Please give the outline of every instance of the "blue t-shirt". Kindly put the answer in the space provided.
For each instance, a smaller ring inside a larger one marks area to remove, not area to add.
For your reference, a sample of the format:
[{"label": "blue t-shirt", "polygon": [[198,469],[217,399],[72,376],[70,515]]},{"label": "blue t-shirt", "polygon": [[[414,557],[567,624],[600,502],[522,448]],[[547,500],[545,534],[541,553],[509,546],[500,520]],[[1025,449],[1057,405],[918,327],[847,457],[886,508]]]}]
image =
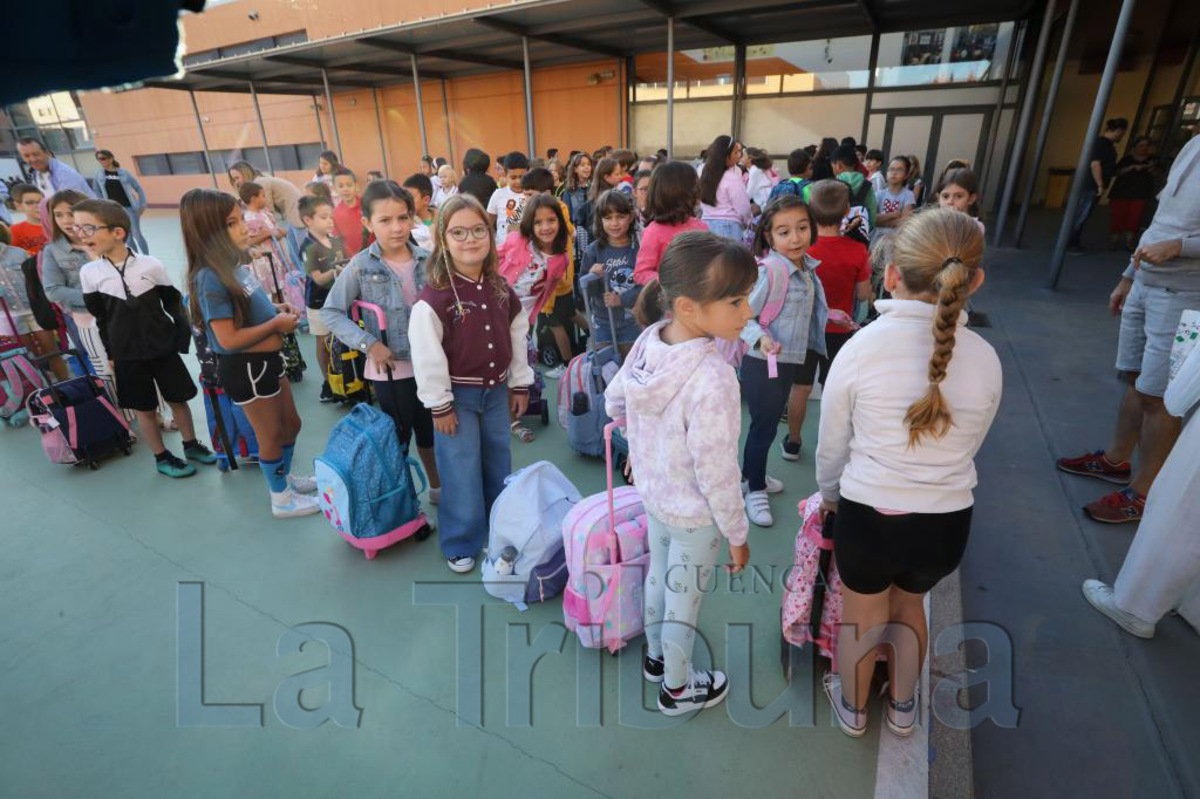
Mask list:
[{"label": "blue t-shirt", "polygon": [[[231,350],[222,347],[213,333],[211,323],[215,320],[234,318],[232,297],[215,272],[208,267],[197,273],[193,287],[207,330],[211,349],[218,354],[231,354]],[[277,316],[277,311],[266,293],[247,267],[241,265],[233,273],[249,300],[248,316],[243,327],[253,327],[264,323]]]},{"label": "blue t-shirt", "polygon": [[[633,280],[633,273],[637,259],[638,249],[636,241],[631,240],[630,244],[620,247],[610,245],[601,247],[598,242],[592,242],[585,251],[583,267],[588,270],[592,264],[604,264],[609,289],[624,299],[631,290],[636,290],[636,285]],[[628,307],[631,303],[626,303],[626,313],[628,313]],[[635,293],[630,299],[637,298]]]}]

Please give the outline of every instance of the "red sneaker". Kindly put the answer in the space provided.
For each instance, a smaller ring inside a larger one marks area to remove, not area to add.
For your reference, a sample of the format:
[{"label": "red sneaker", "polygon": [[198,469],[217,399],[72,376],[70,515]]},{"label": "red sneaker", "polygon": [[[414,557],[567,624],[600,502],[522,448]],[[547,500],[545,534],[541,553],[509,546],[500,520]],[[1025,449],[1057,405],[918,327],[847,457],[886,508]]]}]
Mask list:
[{"label": "red sneaker", "polygon": [[1083,510],[1087,516],[1096,521],[1111,524],[1116,524],[1140,521],[1144,513],[1145,497],[1136,493],[1130,488],[1125,488],[1111,493],[1090,504],[1084,506]]},{"label": "red sneaker", "polygon": [[1099,451],[1074,458],[1062,458],[1057,461],[1057,468],[1065,472],[1078,475],[1095,477],[1113,483],[1124,485],[1130,483],[1132,468],[1130,462],[1126,461],[1114,464],[1105,457],[1104,451]]}]

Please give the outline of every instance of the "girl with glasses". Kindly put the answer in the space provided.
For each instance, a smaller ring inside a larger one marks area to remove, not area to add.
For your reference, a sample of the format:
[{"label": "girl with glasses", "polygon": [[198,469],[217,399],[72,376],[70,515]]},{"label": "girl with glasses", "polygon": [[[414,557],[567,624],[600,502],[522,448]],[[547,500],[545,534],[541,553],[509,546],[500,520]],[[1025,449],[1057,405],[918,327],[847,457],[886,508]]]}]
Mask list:
[{"label": "girl with glasses", "polygon": [[533,378],[525,350],[529,321],[518,298],[499,272],[493,231],[483,206],[471,195],[460,194],[449,198],[440,210],[434,233],[434,249],[428,263],[425,284],[413,309],[408,330],[418,397],[433,414],[435,459],[443,482],[438,518],[440,544],[450,569],[460,574],[471,571],[488,532],[490,509],[511,470],[509,418],[524,415]]}]

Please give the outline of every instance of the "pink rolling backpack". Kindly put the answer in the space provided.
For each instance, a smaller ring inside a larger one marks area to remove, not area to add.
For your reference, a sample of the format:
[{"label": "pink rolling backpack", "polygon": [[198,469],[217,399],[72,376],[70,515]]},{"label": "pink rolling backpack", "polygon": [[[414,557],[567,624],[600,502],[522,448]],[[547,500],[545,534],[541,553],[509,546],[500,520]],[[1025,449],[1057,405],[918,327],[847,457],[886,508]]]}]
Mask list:
[{"label": "pink rolling backpack", "polygon": [[606,493],[588,496],[573,507],[564,519],[562,527],[568,578],[563,597],[565,627],[577,634],[583,646],[590,648],[607,647],[613,654],[643,632],[643,586],[650,560],[647,544],[647,516],[637,490],[629,485],[613,489],[612,434],[618,423],[613,421],[604,427],[604,434],[608,484]]}]

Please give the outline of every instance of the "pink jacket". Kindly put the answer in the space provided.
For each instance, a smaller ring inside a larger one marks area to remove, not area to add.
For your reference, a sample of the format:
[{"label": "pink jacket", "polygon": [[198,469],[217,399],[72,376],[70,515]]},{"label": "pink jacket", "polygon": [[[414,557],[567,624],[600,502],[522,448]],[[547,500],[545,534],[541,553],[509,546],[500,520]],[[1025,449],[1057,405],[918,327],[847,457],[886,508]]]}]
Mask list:
[{"label": "pink jacket", "polygon": [[[499,268],[500,273],[510,286],[514,286],[521,275],[530,265],[533,257],[530,248],[530,242],[519,233],[513,232],[508,235],[498,251],[500,261]],[[567,258],[565,254],[548,256],[546,276],[530,316],[530,325],[534,324],[537,316],[551,299],[567,272]]]},{"label": "pink jacket", "polygon": [[738,445],[742,414],[736,372],[717,352],[711,339],[697,338],[674,346],[661,341],[660,330],[668,323],[664,320],[645,330],[604,393],[607,412],[612,419],[626,418],[625,428],[639,493],[647,511],[665,524],[676,527],[697,527],[714,524],[733,546],[745,544],[749,527],[742,499]]},{"label": "pink jacket", "polygon": [[708,228],[702,221],[693,218],[680,225],[668,225],[653,221],[642,231],[633,277],[634,282],[644,286],[657,277],[659,266],[662,256],[671,240],[680,233],[691,231],[707,232]]},{"label": "pink jacket", "polygon": [[735,222],[744,226],[749,224],[752,219],[751,201],[740,169],[734,166],[727,169],[721,179],[716,192],[716,205],[712,206],[702,203],[703,219],[708,220],[725,220]]}]

